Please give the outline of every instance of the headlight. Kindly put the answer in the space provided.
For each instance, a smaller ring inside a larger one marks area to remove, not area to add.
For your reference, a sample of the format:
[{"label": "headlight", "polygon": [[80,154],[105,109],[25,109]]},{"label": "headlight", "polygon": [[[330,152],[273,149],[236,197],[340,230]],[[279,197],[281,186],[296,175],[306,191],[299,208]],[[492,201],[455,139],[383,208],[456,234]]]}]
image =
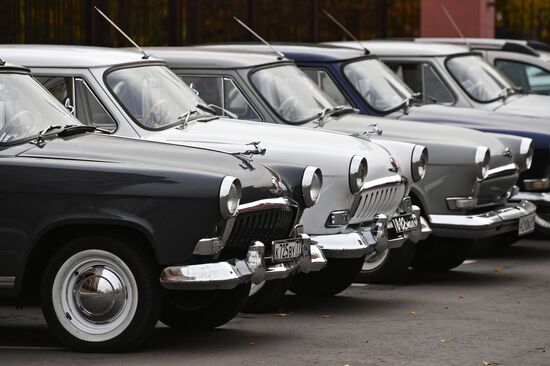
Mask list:
[{"label": "headlight", "polygon": [[535,149],[533,140],[529,138],[522,138],[521,144],[520,147],[520,155],[525,159],[524,162],[524,167],[522,167],[522,170],[526,170],[530,169],[533,159],[534,149]]},{"label": "headlight", "polygon": [[226,219],[230,218],[236,214],[240,202],[241,196],[241,185],[240,181],[236,178],[230,176],[226,176],[223,180],[220,189],[219,196],[220,210],[222,217]]},{"label": "headlight", "polygon": [[482,179],[486,178],[489,170],[490,158],[490,151],[488,147],[479,146],[476,151],[475,157],[475,161],[477,178]]},{"label": "headlight", "polygon": [[304,171],[302,178],[302,189],[304,201],[306,207],[310,207],[314,205],[318,200],[320,196],[322,185],[323,180],[321,171],[319,168],[308,166]]},{"label": "headlight", "polygon": [[360,192],[366,180],[367,175],[368,171],[368,166],[367,161],[365,158],[358,156],[354,156],[350,162],[349,177],[349,182],[352,195]]},{"label": "headlight", "polygon": [[413,181],[417,182],[423,179],[425,175],[428,161],[428,151],[426,147],[418,145],[416,145],[413,150],[411,162],[411,169]]}]

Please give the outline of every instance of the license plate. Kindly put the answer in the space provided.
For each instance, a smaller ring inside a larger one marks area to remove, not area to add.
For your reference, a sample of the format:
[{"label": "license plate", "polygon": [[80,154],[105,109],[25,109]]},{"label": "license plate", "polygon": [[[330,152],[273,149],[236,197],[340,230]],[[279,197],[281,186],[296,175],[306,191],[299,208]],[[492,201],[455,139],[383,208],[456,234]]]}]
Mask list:
[{"label": "license plate", "polygon": [[391,220],[392,225],[396,232],[397,233],[401,233],[411,231],[416,229],[417,227],[417,219],[415,215],[404,215],[406,216],[401,216],[393,218]]},{"label": "license plate", "polygon": [[300,258],[302,254],[302,239],[297,239],[295,240],[274,241],[272,244],[272,262],[276,263],[294,260]]},{"label": "license plate", "polygon": [[533,232],[535,227],[535,214],[531,214],[531,215],[519,218],[518,234],[519,236],[527,234]]}]

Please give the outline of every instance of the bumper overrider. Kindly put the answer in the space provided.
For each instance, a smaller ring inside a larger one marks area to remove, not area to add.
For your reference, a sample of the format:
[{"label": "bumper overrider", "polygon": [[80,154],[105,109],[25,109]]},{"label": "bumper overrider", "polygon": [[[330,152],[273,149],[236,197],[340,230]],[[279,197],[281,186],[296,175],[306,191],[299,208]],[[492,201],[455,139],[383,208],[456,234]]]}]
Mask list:
[{"label": "bumper overrider", "polygon": [[373,221],[370,225],[352,229],[345,233],[326,235],[312,235],[311,238],[312,243],[319,247],[326,258],[340,258],[344,259],[359,258],[376,251],[381,251],[401,247],[408,239],[415,243],[428,237],[432,232],[430,227],[426,220],[420,216],[420,207],[412,205],[407,212],[389,219],[384,215],[376,215]]},{"label": "bumper overrider", "polygon": [[[160,277],[160,284],[165,288],[173,290],[209,290],[232,289],[241,284],[251,282],[256,284],[266,281],[287,278],[300,272],[319,271],[326,265],[327,261],[320,248],[312,244],[310,238],[307,234],[303,234],[301,225],[295,225],[293,232],[293,237],[288,239],[272,241],[271,246],[271,256],[267,256],[264,243],[257,241],[251,244],[246,255],[246,259],[238,259],[209,263],[172,266],[162,269]],[[194,254],[212,256],[218,254],[222,249],[233,227],[232,222],[228,222],[222,238],[201,239],[195,248]],[[286,199],[269,199],[239,206],[239,212],[249,212],[255,208],[260,209],[279,207],[289,204]]]},{"label": "bumper overrider", "polygon": [[470,239],[480,239],[516,231],[519,236],[527,234],[533,231],[534,227],[536,208],[535,204],[524,200],[517,202],[509,202],[503,207],[485,212],[473,214],[457,215],[429,215],[430,223],[435,235],[446,237],[452,237]]}]

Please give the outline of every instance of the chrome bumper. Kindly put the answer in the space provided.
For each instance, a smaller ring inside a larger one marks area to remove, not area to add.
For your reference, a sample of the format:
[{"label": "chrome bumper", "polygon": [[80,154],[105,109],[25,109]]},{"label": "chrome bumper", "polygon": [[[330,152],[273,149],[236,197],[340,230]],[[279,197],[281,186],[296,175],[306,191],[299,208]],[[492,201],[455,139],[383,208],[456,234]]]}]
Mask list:
[{"label": "chrome bumper", "polygon": [[534,192],[520,191],[519,193],[513,196],[510,200],[513,201],[521,201],[526,200],[531,202],[537,205],[542,205],[540,206],[549,205],[550,207],[550,192]]},{"label": "chrome bumper", "polygon": [[487,212],[474,215],[430,215],[431,226],[435,235],[445,237],[452,237],[470,239],[479,239],[518,230],[519,222],[520,218],[536,213],[536,207],[533,203],[526,201],[508,203],[505,207]]}]

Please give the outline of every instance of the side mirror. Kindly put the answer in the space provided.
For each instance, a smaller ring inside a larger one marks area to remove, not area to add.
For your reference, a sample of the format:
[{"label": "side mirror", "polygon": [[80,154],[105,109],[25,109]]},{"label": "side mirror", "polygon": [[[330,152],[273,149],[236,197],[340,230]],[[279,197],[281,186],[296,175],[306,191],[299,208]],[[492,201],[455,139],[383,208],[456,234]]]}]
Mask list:
[{"label": "side mirror", "polygon": [[75,114],[75,108],[72,104],[71,106],[71,102],[69,98],[66,98],[64,105],[69,112],[73,115]]}]

